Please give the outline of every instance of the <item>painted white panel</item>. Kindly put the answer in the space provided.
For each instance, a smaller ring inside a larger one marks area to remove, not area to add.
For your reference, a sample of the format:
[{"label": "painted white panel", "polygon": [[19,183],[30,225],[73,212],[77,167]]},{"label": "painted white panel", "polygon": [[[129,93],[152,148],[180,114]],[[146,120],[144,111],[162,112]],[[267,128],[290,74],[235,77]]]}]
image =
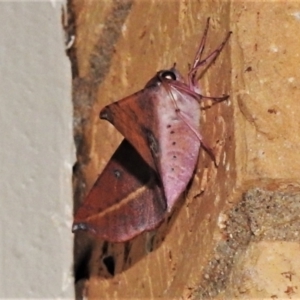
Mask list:
[{"label": "painted white panel", "polygon": [[71,184],[72,168],[75,159],[72,132],[72,113],[70,64],[64,50],[64,39],[61,24],[61,1],[13,1],[0,2],[0,166],[0,298],[74,298],[72,272],[73,238],[70,228],[72,212],[72,188]]}]

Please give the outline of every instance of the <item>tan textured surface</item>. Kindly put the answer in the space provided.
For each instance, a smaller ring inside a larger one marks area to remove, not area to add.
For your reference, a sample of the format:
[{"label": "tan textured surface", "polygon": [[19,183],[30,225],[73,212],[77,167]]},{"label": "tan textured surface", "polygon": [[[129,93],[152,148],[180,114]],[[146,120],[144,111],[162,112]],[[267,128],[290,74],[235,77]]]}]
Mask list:
[{"label": "tan textured surface", "polygon": [[264,241],[257,243],[251,243],[246,250],[237,260],[230,278],[231,291],[230,298],[244,299],[255,298],[264,299],[269,298],[284,299],[299,299],[300,295],[300,276],[299,272],[300,268],[299,260],[300,256],[300,246],[298,242],[272,241]]},{"label": "tan textured surface", "polygon": [[231,6],[231,19],[232,29],[235,33],[232,44],[232,62],[234,97],[237,102],[235,117],[237,144],[239,178],[243,180],[248,179],[266,178],[298,180],[300,173],[300,162],[297,149],[299,149],[300,137],[298,133],[300,126],[300,107],[297,103],[300,96],[300,41],[296,38],[300,22],[299,17],[300,5],[299,1],[280,1],[259,3],[254,1],[237,2]]},{"label": "tan textured surface", "polygon": [[[84,111],[84,124],[78,131],[86,138],[84,150],[78,153],[82,161],[81,172],[86,183],[80,194],[87,191],[117,146],[121,138],[112,126],[98,119],[98,113],[103,106],[141,89],[145,83],[157,70],[171,66],[175,62],[184,75],[193,57],[208,16],[212,18],[207,51],[217,46],[230,29],[234,32],[228,46],[201,81],[205,94],[218,95],[228,92],[231,96],[230,101],[203,111],[203,135],[218,153],[220,164],[217,170],[203,150],[200,154],[198,170],[186,198],[168,223],[163,224],[156,233],[143,234],[130,243],[117,245],[94,241],[90,269],[90,280],[85,282],[85,292],[90,299],[146,298],[151,299],[162,297],[169,299],[177,297],[211,298],[228,285],[226,291],[232,297],[241,293],[237,279],[252,263],[259,248],[262,258],[270,254],[262,249],[274,248],[274,262],[280,266],[282,255],[292,244],[295,249],[298,244],[268,242],[262,237],[259,245],[250,244],[249,248],[235,265],[233,275],[228,279],[236,250],[246,249],[252,233],[247,220],[242,218],[239,213],[229,215],[225,209],[242,200],[242,192],[258,185],[272,191],[284,187],[286,191],[298,184],[300,169],[298,156],[300,120],[299,116],[300,40],[296,38],[300,27],[300,2],[272,2],[216,1],[212,2],[147,0],[143,1],[101,1],[101,6],[94,1],[86,2],[74,1],[77,25],[76,54],[80,79],[75,97],[79,108],[77,118]],[[267,276],[274,268],[258,259],[254,267],[258,277],[265,277],[266,286],[275,286],[279,275]],[[245,281],[245,285],[258,288],[241,290],[245,297],[269,297],[273,295],[256,293],[260,289],[251,275]],[[108,255],[115,258],[115,277],[110,275],[103,261]],[[232,237],[229,224],[233,218],[241,221],[246,230],[234,229]],[[84,99],[89,105],[79,105]],[[262,208],[262,216],[267,212]],[[92,95],[86,100],[88,92]],[[199,195],[203,188],[205,193]]]},{"label": "tan textured surface", "polygon": [[[274,192],[274,183],[266,189],[256,188],[250,189],[232,209],[223,214],[223,218],[226,222],[220,223],[224,238],[217,248],[217,255],[219,259],[219,265],[233,267],[232,273],[218,277],[219,281],[225,279],[227,288],[219,295],[218,299],[223,299],[224,295],[229,299],[236,298],[278,298],[299,297],[298,284],[298,253],[300,238],[299,230],[300,226],[300,196],[299,187],[293,187],[282,184],[278,184]],[[289,282],[283,281],[278,285],[279,278],[288,276]],[[226,272],[226,267],[221,270]]]}]

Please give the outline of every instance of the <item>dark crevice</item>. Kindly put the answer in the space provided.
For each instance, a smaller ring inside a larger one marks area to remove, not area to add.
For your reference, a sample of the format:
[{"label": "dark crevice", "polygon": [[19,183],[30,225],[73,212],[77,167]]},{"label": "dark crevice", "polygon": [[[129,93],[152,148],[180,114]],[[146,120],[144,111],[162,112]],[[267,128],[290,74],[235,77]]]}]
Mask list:
[{"label": "dark crevice", "polygon": [[115,260],[113,256],[108,256],[104,258],[103,257],[103,262],[106,267],[108,272],[113,276],[114,276],[115,272]]},{"label": "dark crevice", "polygon": [[77,255],[77,261],[74,266],[74,271],[75,283],[83,279],[89,279],[89,268],[88,268],[92,250],[93,249],[89,246],[84,249],[86,250],[82,252],[79,257]]}]

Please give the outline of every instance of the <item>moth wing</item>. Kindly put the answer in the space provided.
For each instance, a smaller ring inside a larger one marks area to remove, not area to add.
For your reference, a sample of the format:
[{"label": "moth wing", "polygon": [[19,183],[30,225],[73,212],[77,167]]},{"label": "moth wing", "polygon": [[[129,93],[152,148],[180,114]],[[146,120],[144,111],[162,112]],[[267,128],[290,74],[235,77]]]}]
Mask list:
[{"label": "moth wing", "polygon": [[163,183],[165,195],[167,200],[169,212],[173,207],[181,193],[185,190],[189,182],[193,175],[198,159],[199,152],[201,144],[199,136],[200,114],[200,108],[198,100],[193,96],[176,88],[173,84],[168,84],[165,89],[166,93],[164,101],[160,101],[156,107],[158,119],[157,126],[158,138],[160,146],[160,152],[156,162],[161,179]]},{"label": "moth wing", "polygon": [[131,239],[142,232],[151,230],[157,227],[164,218],[167,208],[163,190],[155,172],[145,162],[133,147],[124,139],[99,177],[76,214],[74,220],[73,227],[73,231],[82,230],[87,230],[99,237],[110,242],[123,242]]},{"label": "moth wing", "polygon": [[132,95],[115,102],[103,108],[100,113],[100,118],[105,119],[115,126],[118,131],[129,141],[149,166],[155,170],[156,169],[147,137],[148,129],[154,125],[155,121],[153,118],[154,114],[153,109],[153,104],[155,96],[155,88],[146,88]]},{"label": "moth wing", "polygon": [[185,189],[193,174],[198,157],[200,146],[200,141],[195,132],[199,132],[200,112],[199,102],[191,95],[172,86],[172,81],[168,80],[163,82],[165,84],[152,85],[135,94],[107,106],[100,112],[100,117],[108,120],[116,127],[133,146],[150,166],[157,171],[162,182],[169,212],[171,210],[179,196]]}]

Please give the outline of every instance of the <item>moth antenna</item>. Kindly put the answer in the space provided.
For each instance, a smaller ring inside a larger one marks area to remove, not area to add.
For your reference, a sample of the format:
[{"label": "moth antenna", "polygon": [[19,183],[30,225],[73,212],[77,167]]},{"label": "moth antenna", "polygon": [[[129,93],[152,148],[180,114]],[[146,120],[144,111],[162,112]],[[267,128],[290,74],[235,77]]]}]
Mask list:
[{"label": "moth antenna", "polygon": [[189,82],[193,82],[196,75],[197,67],[198,64],[201,60],[202,55],[205,48],[206,40],[209,27],[210,18],[208,16],[205,29],[199,46],[197,51],[193,62],[193,66],[191,67],[188,75],[189,79]]},{"label": "moth antenna", "polygon": [[196,84],[195,85],[195,80],[196,74],[199,68],[204,65],[209,65],[214,62],[224,47],[233,31],[229,31],[224,40],[219,46],[218,48],[208,55],[205,59],[201,60],[201,58],[203,51],[205,47],[206,38],[209,24],[209,18],[207,22],[207,23],[202,40],[201,41],[198,51],[197,51],[193,66],[189,72],[188,76],[188,80],[190,88],[193,88]]},{"label": "moth antenna", "polygon": [[208,17],[207,20],[205,29],[199,46],[195,56],[192,69],[194,69],[197,65],[200,60],[201,62],[201,59],[203,52],[205,48],[206,40],[209,27],[210,17]]}]

